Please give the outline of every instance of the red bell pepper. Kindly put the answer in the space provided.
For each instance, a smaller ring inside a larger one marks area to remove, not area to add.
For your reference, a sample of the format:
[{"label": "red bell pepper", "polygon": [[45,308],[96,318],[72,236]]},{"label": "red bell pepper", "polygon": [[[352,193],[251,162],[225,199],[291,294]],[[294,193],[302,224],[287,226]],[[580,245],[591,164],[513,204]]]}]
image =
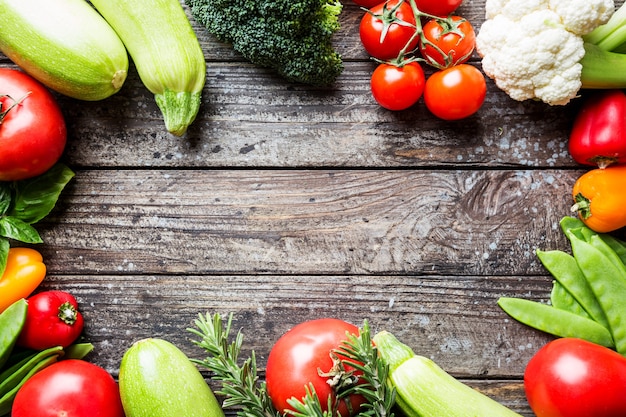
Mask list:
[{"label": "red bell pepper", "polygon": [[569,151],[574,160],[581,164],[595,166],[602,168],[614,163],[626,163],[626,94],[620,90],[600,90],[595,92],[584,101],[580,110],[575,119],[569,140]]}]

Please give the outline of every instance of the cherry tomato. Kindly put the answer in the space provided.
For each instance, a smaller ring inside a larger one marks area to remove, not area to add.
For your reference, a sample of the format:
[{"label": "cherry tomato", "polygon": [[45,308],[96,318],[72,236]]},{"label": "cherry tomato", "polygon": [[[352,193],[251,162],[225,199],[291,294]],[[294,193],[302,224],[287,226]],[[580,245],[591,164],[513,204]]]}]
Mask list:
[{"label": "cherry tomato", "polygon": [[355,4],[356,4],[362,7],[369,9],[385,1],[386,0],[353,0]]},{"label": "cherry tomato", "polygon": [[39,293],[27,299],[28,305],[26,321],[16,344],[32,349],[41,350],[56,346],[68,347],[79,337],[83,329],[83,317],[79,311],[76,299],[69,293],[56,290]]},{"label": "cherry tomato", "polygon": [[124,417],[118,386],[114,379],[105,369],[85,361],[76,359],[67,359],[55,363],[34,374],[18,391],[13,403],[11,417]]},{"label": "cherry tomato", "polygon": [[435,116],[445,120],[457,120],[470,116],[479,110],[483,103],[486,95],[486,82],[483,74],[476,68],[468,64],[462,64],[438,71],[430,76],[426,82],[424,92],[424,100],[427,107]]},{"label": "cherry tomato", "polygon": [[[333,389],[327,381],[332,377],[320,375],[319,371],[329,373],[333,367],[333,360],[331,356],[331,350],[336,349],[347,339],[347,333],[358,335],[358,327],[341,320],[328,318],[304,322],[299,324],[280,337],[271,350],[267,361],[266,374],[266,384],[269,395],[276,409],[281,412],[285,410],[292,409],[287,400],[293,397],[301,399],[306,395],[305,387],[312,383],[323,407],[326,408],[328,397],[335,398]],[[341,401],[337,409],[343,417],[347,417],[356,413],[360,405],[364,400],[361,396],[353,395],[349,397],[349,407],[346,400]]]},{"label": "cherry tomato", "polygon": [[30,76],[18,70],[6,68],[0,68],[0,181],[12,181],[24,179],[40,175],[49,169],[60,159],[66,144],[66,125],[60,109],[52,94],[40,83]]},{"label": "cherry tomato", "polygon": [[537,417],[613,417],[626,415],[626,359],[615,351],[581,339],[569,338],[561,338],[550,342],[541,348],[529,361],[524,374],[524,387],[529,404]]},{"label": "cherry tomato", "polygon": [[421,12],[436,16],[443,17],[447,16],[453,13],[461,4],[464,0],[415,0],[417,7]]},{"label": "cherry tomato", "polygon": [[475,39],[476,37],[474,29],[470,22],[459,16],[453,16],[445,20],[433,19],[429,20],[423,27],[423,32],[424,38],[420,43],[420,52],[428,64],[440,69],[463,63],[469,60],[475,48]]},{"label": "cherry tomato", "polygon": [[379,65],[372,74],[371,81],[371,88],[372,94],[376,101],[383,107],[390,110],[403,110],[408,108],[415,104],[420,98],[424,92],[425,78],[423,70],[419,63],[412,62],[400,67],[385,63]]},{"label": "cherry tomato", "polygon": [[[416,31],[415,22],[415,17],[408,2],[404,2],[400,4],[400,0],[391,0],[373,7],[362,18],[359,29],[361,43],[369,55],[380,60],[388,60],[396,58],[403,49],[408,45],[407,53],[417,48],[419,41],[419,36],[415,36]],[[406,22],[400,25],[398,21]]]}]

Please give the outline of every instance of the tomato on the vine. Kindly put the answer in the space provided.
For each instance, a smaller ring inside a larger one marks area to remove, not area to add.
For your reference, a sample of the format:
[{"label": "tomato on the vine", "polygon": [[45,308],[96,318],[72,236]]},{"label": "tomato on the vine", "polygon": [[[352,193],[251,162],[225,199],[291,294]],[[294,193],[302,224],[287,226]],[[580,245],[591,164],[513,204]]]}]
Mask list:
[{"label": "tomato on the vine", "polygon": [[561,338],[550,342],[537,351],[527,365],[524,375],[524,388],[530,406],[538,417],[613,417],[626,415],[626,358],[611,349],[580,339],[570,338]]},{"label": "tomato on the vine", "polygon": [[[333,375],[349,377],[354,370],[346,368],[347,373],[337,369],[336,362],[331,355],[332,351],[340,347],[343,342],[347,340],[347,333],[358,335],[358,327],[339,319],[326,318],[303,322],[297,325],[280,337],[271,349],[267,362],[266,371],[266,385],[268,393],[275,408],[280,412],[293,409],[287,402],[293,397],[300,400],[306,396],[306,387],[312,384],[323,408],[326,409],[328,398],[335,399],[335,391],[328,381],[333,379]],[[336,410],[344,417],[347,417],[357,412],[361,404],[365,401],[361,395],[349,395],[348,400],[340,400]],[[327,374],[320,376],[320,372]]]},{"label": "tomato on the vine", "polygon": [[373,7],[363,16],[359,27],[360,39],[364,48],[369,55],[380,60],[388,60],[395,59],[406,48],[407,53],[417,48],[420,36],[416,36],[416,21],[411,7],[407,1],[400,4],[400,0],[391,0]]},{"label": "tomato on the vine", "polygon": [[460,64],[434,73],[427,79],[424,91],[424,100],[427,107],[434,115],[444,120],[456,120],[465,118],[477,112],[481,107],[486,96],[486,83],[484,75],[476,68],[468,64]]},{"label": "tomato on the vine", "polygon": [[59,160],[64,150],[66,143],[66,125],[60,109],[53,95],[40,83],[30,76],[19,70],[7,68],[0,68],[0,181],[16,181],[36,176],[45,172]]},{"label": "tomato on the vine", "polygon": [[376,101],[383,107],[390,110],[403,110],[408,108],[415,104],[420,98],[424,92],[425,76],[422,68],[418,62],[411,62],[402,66],[398,66],[391,64],[383,63],[378,66],[373,73],[371,79],[371,88],[372,94]]},{"label": "tomato on the vine", "polygon": [[118,386],[112,376],[104,369],[94,364],[78,359],[66,359],[55,363],[38,372],[28,379],[18,392],[14,400],[11,413],[12,417],[124,417],[124,413]]},{"label": "tomato on the vine", "polygon": [[443,17],[447,16],[451,14],[456,11],[463,1],[464,0],[415,0],[417,7],[421,12],[436,16]]},{"label": "tomato on the vine", "polygon": [[475,48],[475,41],[476,35],[473,27],[469,21],[459,16],[451,16],[446,19],[430,19],[423,27],[423,39],[421,40],[419,48],[422,56],[428,64],[441,69],[467,62],[470,58]]}]

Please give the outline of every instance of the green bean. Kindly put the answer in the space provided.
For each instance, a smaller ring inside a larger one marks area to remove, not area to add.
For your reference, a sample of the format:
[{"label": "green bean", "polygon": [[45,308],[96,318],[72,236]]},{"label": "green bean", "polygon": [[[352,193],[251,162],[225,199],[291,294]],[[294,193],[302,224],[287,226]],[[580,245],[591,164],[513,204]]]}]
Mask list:
[{"label": "green bean", "polygon": [[12,304],[0,314],[0,369],[2,368],[9,358],[26,319],[27,308],[27,304],[24,299],[20,299]]},{"label": "green bean", "polygon": [[605,327],[608,328],[608,322],[605,314],[597,300],[595,295],[581,270],[575,258],[571,255],[562,251],[543,251],[537,250],[536,254],[544,266],[552,275],[576,300],[583,308],[593,320]]},{"label": "green bean", "polygon": [[[626,355],[626,273],[624,268],[620,269],[610,260],[604,252],[592,244],[577,238],[570,232],[568,232],[573,252],[578,264],[607,318],[609,331],[611,332],[617,352]],[[596,245],[601,244],[596,241]]]},{"label": "green bean", "polygon": [[554,280],[550,298],[551,304],[555,308],[573,313],[577,315],[589,319],[593,319],[589,315],[573,296],[567,290],[564,286],[557,281]]},{"label": "green bean", "polygon": [[89,343],[76,343],[65,348],[64,352],[64,359],[81,359],[83,358],[94,349],[93,344]]},{"label": "green bean", "polygon": [[33,355],[27,362],[23,363],[9,375],[5,379],[0,381],[0,398],[15,388],[32,369],[36,367],[41,362],[51,356],[59,356],[63,355],[63,349],[60,345],[56,347],[50,348],[39,352]]},{"label": "green bean", "polygon": [[502,297],[498,300],[498,305],[509,315],[516,320],[522,323],[541,331],[560,337],[576,337],[611,348],[614,347],[613,339],[608,329],[594,321],[563,310],[560,310],[549,305],[529,300],[516,298]]}]

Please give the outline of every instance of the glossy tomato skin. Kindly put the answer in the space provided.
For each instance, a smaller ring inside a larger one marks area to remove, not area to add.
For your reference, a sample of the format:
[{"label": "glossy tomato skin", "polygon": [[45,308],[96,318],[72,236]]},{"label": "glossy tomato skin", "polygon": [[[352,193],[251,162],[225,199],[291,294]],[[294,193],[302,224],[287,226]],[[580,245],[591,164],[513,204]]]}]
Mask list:
[{"label": "glossy tomato skin", "polygon": [[548,343],[539,350],[528,363],[524,376],[524,385],[528,402],[537,417],[609,417],[626,416],[626,358],[612,350],[581,339],[569,338],[561,338]]},{"label": "glossy tomato skin", "polygon": [[[367,12],[363,16],[359,27],[360,39],[364,48],[369,55],[380,60],[389,60],[397,58],[400,52],[409,44],[406,51],[409,52],[417,47],[419,42],[419,37],[413,37],[416,31],[415,27],[408,26],[395,23],[390,24],[385,35],[381,41],[381,35],[385,28],[384,20],[388,18],[379,16],[389,16],[392,10],[399,2],[399,0],[391,0],[373,7]],[[416,22],[413,12],[408,2],[403,2],[395,12],[395,18],[414,26]]]},{"label": "glossy tomato skin", "polygon": [[[333,395],[332,389],[327,382],[328,377],[319,376],[318,369],[327,372],[332,368],[333,362],[330,356],[331,350],[338,348],[347,337],[345,333],[358,334],[358,327],[341,320],[332,318],[324,318],[300,323],[281,336],[272,348],[267,361],[266,374],[266,381],[268,393],[275,408],[280,411],[291,409],[287,401],[292,397],[302,399],[305,395],[305,386],[312,383],[324,409],[329,395]],[[343,417],[347,417],[356,413],[360,405],[364,401],[363,397],[352,395],[350,399],[350,408],[344,403],[340,404],[339,411]]]},{"label": "glossy tomato skin", "polygon": [[412,62],[401,67],[390,64],[383,63],[378,66],[373,73],[371,79],[371,88],[372,94],[376,101],[384,108],[395,111],[404,110],[415,104],[421,97],[424,91],[425,77],[423,70],[419,63]]},{"label": "glossy tomato skin", "polygon": [[459,16],[451,16],[450,19],[453,23],[453,27],[434,19],[430,19],[423,27],[423,34],[427,42],[420,42],[420,51],[422,56],[428,64],[441,69],[467,62],[470,58],[475,48],[475,41],[476,35],[473,27],[469,21]]},{"label": "glossy tomato skin", "polygon": [[462,4],[463,0],[416,0],[417,7],[421,12],[436,16],[443,17],[447,16],[455,12],[460,5]]},{"label": "glossy tomato skin", "polygon": [[40,371],[30,378],[18,392],[14,400],[11,417],[124,417],[118,386],[112,376],[103,368],[85,361],[76,359],[66,359],[55,363]]},{"label": "glossy tomato skin", "polygon": [[486,97],[486,82],[483,74],[476,68],[468,64],[460,64],[434,73],[427,79],[424,91],[424,100],[427,107],[434,115],[444,120],[459,120],[470,116],[480,109]]},{"label": "glossy tomato skin", "polygon": [[61,111],[53,95],[40,83],[30,76],[21,71],[8,68],[0,68],[0,102],[1,106],[0,127],[0,181],[12,181],[24,179],[40,175],[49,169],[60,159],[66,144],[66,125]]}]

